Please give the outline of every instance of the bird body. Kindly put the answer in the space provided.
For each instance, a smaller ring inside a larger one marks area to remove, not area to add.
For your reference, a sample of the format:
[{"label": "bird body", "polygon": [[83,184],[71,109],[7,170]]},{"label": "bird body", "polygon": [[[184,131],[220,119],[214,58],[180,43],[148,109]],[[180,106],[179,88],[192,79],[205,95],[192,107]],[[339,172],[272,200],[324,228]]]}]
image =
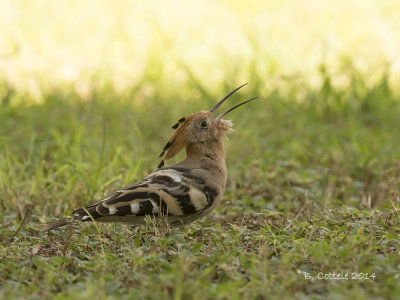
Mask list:
[{"label": "bird body", "polygon": [[[225,135],[233,130],[231,121],[221,119],[224,115],[237,107],[255,99],[250,99],[235,106],[213,120],[212,117],[215,110],[231,95],[243,86],[242,85],[230,93],[215,105],[211,111],[202,111],[188,115],[180,119],[172,128],[176,130],[165,146],[159,157],[163,157],[158,169],[139,182],[116,191],[108,197],[93,205],[74,211],[70,219],[63,218],[42,228],[41,231],[48,231],[69,224],[72,219],[80,221],[123,222],[137,224],[143,224],[146,216],[156,217],[165,216],[169,224],[176,226],[191,223],[212,211],[221,201],[226,186],[227,174],[225,161],[224,140]],[[165,161],[175,156],[184,149],[186,149],[186,158],[181,162],[164,168]]]}]

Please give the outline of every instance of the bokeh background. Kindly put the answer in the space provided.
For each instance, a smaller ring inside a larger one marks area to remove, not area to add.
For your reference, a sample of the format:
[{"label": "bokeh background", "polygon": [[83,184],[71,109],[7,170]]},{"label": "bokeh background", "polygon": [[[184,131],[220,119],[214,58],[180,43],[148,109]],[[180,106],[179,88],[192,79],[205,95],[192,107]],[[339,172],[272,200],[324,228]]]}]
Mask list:
[{"label": "bokeh background", "polygon": [[290,81],[298,81],[318,90],[324,83],[321,66],[329,73],[334,87],[347,88],[351,83],[348,68],[365,76],[365,84],[372,84],[382,72],[390,72],[389,80],[392,88],[398,89],[400,66],[400,2],[395,0],[379,1],[348,0],[332,1],[304,0],[268,1],[255,0],[241,1],[117,1],[8,1],[0,2],[0,82],[3,82],[0,97],[5,97],[5,86],[31,95],[29,101],[41,101],[43,94],[61,86],[73,91],[83,99],[89,99],[95,89],[107,87],[122,95],[128,90],[135,89],[135,102],[154,96],[155,88],[166,93],[179,89],[183,99],[196,98],[196,93],[190,87],[199,83],[210,91],[219,91],[224,82],[229,86],[243,82],[258,84],[259,93],[265,94],[279,87],[283,91]]},{"label": "bokeh background", "polygon": [[[396,1],[175,1],[99,1],[0,1],[0,149],[3,154],[0,158],[0,199],[7,210],[17,202],[21,217],[25,206],[42,203],[42,194],[49,195],[42,212],[48,209],[58,214],[72,207],[79,207],[153,171],[158,163],[157,154],[171,133],[170,126],[183,115],[212,107],[218,99],[245,82],[250,83],[227,102],[222,109],[257,95],[261,100],[241,108],[230,115],[238,130],[227,147],[227,164],[232,165],[228,185],[234,194],[241,181],[250,183],[243,191],[260,197],[262,205],[276,208],[275,200],[294,201],[297,192],[306,199],[312,193],[321,204],[331,200],[352,205],[374,207],[387,201],[387,196],[396,194],[399,161],[398,144],[400,77],[400,2]],[[69,189],[76,189],[76,197],[70,198]],[[70,202],[56,201],[58,197],[67,198]],[[382,182],[381,177],[394,178]],[[295,210],[302,203],[295,201]],[[302,188],[292,190],[292,184]]]}]

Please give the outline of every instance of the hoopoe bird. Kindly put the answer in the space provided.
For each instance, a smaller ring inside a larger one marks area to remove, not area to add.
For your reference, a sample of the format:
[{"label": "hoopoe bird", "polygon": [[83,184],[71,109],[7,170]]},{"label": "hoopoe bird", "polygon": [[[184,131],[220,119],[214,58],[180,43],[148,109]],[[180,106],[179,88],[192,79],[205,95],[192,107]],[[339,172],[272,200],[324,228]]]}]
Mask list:
[{"label": "hoopoe bird", "polygon": [[[172,128],[176,130],[163,149],[160,155],[162,159],[157,170],[146,177],[142,181],[118,190],[96,204],[74,211],[71,218],[63,218],[42,228],[41,231],[48,231],[78,221],[124,222],[134,224],[144,224],[146,216],[155,217],[165,217],[169,225],[178,226],[190,223],[206,215],[220,203],[226,186],[227,172],[225,161],[224,136],[232,131],[232,121],[222,119],[228,113],[240,106],[256,99],[257,97],[245,101],[234,106],[213,119],[214,113],[229,97],[246,84],[244,84],[232,91],[221,100],[209,111],[202,111],[190,114],[180,119]],[[163,164],[186,148],[186,157],[183,161],[165,168]]]}]

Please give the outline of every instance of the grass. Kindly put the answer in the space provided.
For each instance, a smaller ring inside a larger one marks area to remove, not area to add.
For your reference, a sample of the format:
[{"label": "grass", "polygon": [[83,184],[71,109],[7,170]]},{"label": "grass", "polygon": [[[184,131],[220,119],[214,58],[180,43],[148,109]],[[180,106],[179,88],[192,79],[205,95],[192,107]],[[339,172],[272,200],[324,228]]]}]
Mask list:
[{"label": "grass", "polygon": [[[125,95],[115,94],[112,89],[97,90],[89,100],[83,101],[66,87],[44,94],[41,104],[27,105],[18,100],[28,95],[4,91],[0,111],[0,299],[51,299],[87,298],[166,299],[270,299],[294,297],[301,299],[382,298],[398,298],[400,294],[399,278],[400,258],[399,254],[400,214],[399,194],[400,184],[399,94],[391,90],[387,84],[388,74],[384,73],[371,84],[362,76],[347,73],[350,83],[347,88],[335,87],[332,77],[325,68],[320,68],[321,88],[312,89],[294,80],[288,80],[283,88],[265,90],[262,79],[256,78],[237,96],[230,100],[229,106],[258,94],[262,99],[230,114],[236,128],[227,145],[228,182],[223,204],[209,216],[186,227],[166,231],[156,227],[149,218],[147,226],[133,227],[121,224],[86,224],[54,231],[46,235],[36,230],[64,213],[99,200],[117,188],[140,180],[155,169],[159,161],[157,155],[171,133],[170,126],[183,115],[197,110],[210,108],[223,94],[241,82],[226,83],[217,90],[208,90],[193,78],[185,87],[185,94],[195,95],[185,101],[178,90],[164,93],[154,84],[152,97],[147,97],[137,89]],[[349,280],[306,279],[333,273],[349,273]],[[368,274],[366,279],[351,279],[353,273]]]}]

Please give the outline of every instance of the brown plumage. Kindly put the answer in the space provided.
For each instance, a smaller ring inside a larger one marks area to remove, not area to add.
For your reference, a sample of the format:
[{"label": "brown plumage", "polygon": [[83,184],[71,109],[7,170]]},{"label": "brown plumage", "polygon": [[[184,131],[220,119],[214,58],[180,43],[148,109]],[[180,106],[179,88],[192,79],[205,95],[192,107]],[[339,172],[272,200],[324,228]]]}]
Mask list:
[{"label": "brown plumage", "polygon": [[[180,225],[189,223],[207,214],[220,203],[225,189],[227,176],[225,161],[224,136],[232,130],[232,122],[221,118],[234,109],[257,98],[250,99],[235,106],[213,119],[213,114],[223,102],[244,85],[231,92],[214,106],[210,111],[202,111],[190,114],[182,118],[172,127],[176,130],[163,149],[160,155],[163,159],[159,165],[159,169],[149,175],[140,182],[119,190],[94,205],[76,210],[70,219],[63,218],[42,228],[41,231],[48,231],[69,224],[74,220],[83,221],[124,222],[138,224],[144,223],[145,216],[165,216],[171,225]],[[172,158],[184,149],[186,149],[186,157],[183,161],[168,167],[163,167],[166,161]]]}]

